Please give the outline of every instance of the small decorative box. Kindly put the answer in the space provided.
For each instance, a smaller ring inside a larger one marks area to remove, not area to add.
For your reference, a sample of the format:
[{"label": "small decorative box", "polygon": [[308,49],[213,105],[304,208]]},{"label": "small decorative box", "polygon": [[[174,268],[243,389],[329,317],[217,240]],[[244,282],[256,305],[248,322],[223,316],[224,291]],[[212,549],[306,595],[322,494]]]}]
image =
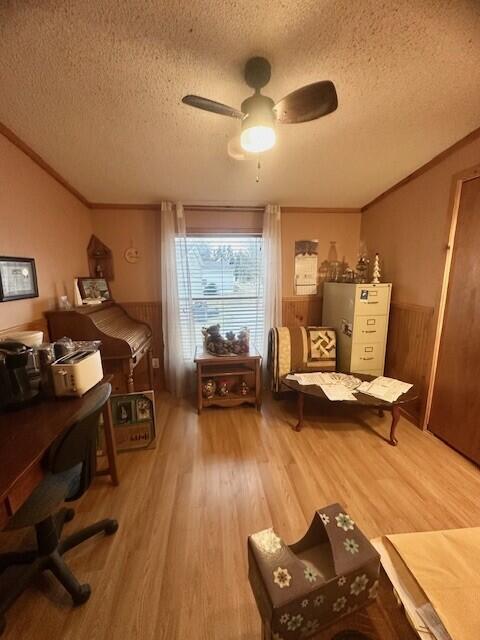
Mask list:
[{"label": "small decorative box", "polygon": [[380,556],[352,519],[339,504],[332,504],[316,512],[306,535],[294,545],[286,545],[271,528],[249,536],[248,543],[249,579],[264,627],[264,637],[276,640],[291,640],[312,636],[321,628],[327,626],[339,618],[373,601],[376,597],[380,564]]}]

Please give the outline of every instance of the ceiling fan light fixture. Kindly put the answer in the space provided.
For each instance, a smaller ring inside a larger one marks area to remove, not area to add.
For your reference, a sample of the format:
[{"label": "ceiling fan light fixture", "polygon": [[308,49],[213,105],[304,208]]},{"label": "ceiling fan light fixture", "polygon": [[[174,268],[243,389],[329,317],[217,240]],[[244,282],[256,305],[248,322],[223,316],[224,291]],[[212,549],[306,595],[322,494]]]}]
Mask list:
[{"label": "ceiling fan light fixture", "polygon": [[246,151],[252,153],[261,153],[270,149],[274,146],[276,141],[275,124],[275,115],[273,111],[273,100],[257,93],[244,101],[242,104],[242,112],[246,114],[242,122],[242,130],[240,138],[241,147]]},{"label": "ceiling fan light fixture", "polygon": [[255,125],[243,129],[240,139],[241,146],[246,151],[252,153],[260,153],[269,150],[275,145],[276,139],[275,129],[270,125]]}]

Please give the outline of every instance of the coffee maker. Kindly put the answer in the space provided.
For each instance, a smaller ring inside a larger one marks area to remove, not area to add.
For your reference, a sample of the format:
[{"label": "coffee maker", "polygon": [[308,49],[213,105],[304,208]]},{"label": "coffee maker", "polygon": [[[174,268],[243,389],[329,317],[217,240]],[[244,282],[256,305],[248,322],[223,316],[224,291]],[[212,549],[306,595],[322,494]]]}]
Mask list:
[{"label": "coffee maker", "polygon": [[12,408],[20,408],[32,401],[39,394],[38,383],[35,383],[31,370],[30,362],[32,355],[32,349],[18,342],[10,341],[0,342],[0,410]]}]

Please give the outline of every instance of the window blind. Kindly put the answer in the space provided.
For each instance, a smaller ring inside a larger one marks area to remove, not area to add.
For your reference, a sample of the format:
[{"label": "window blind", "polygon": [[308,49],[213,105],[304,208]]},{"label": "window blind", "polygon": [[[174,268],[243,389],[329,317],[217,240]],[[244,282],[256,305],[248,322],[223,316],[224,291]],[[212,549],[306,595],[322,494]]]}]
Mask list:
[{"label": "window blind", "polygon": [[191,360],[196,346],[203,346],[202,327],[220,324],[222,335],[229,331],[237,332],[246,327],[250,330],[250,341],[262,354],[263,350],[264,316],[263,276],[262,252],[263,240],[261,236],[243,235],[203,235],[178,238],[176,242],[178,287],[179,293],[183,352],[185,359]]}]

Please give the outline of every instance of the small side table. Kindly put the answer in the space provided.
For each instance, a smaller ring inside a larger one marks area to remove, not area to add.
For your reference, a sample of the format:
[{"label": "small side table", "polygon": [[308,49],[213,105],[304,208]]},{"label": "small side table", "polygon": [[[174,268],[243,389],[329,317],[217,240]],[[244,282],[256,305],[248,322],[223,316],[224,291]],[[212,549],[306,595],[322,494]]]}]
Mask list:
[{"label": "small side table", "polygon": [[[228,407],[237,406],[243,404],[254,404],[259,411],[261,407],[261,395],[262,387],[261,364],[262,358],[252,345],[248,354],[225,356],[214,356],[197,347],[194,360],[197,368],[197,410],[200,415],[203,408],[214,405]],[[229,390],[228,394],[223,396],[216,393],[211,399],[203,396],[203,384],[212,379],[217,382],[226,378],[239,385],[243,380],[250,386],[247,394],[243,395],[237,390]]]}]

